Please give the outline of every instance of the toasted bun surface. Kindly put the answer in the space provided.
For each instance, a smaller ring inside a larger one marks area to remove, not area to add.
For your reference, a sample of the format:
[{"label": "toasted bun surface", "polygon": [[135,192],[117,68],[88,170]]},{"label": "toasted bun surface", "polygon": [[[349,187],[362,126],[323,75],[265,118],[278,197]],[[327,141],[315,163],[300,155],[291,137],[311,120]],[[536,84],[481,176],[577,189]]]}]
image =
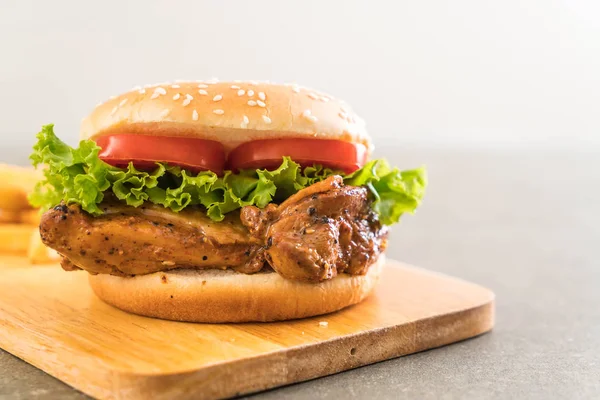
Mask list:
[{"label": "toasted bun surface", "polygon": [[360,302],[370,294],[378,280],[386,257],[382,254],[364,276],[341,274],[333,279],[316,284],[287,280],[274,272],[247,275],[227,270],[179,270],[125,278],[104,274],[90,275],[89,280],[93,290],[100,299],[122,310],[141,315],[179,321],[218,323],[286,320],[313,316],[332,312]]},{"label": "toasted bun surface", "polygon": [[172,136],[207,139],[221,142],[228,151],[247,141],[265,139],[298,138],[332,139],[364,144],[370,150],[372,146],[363,121],[354,114],[348,105],[326,94],[292,84],[285,85],[250,81],[217,82],[213,81],[196,81],[159,84],[135,89],[102,103],[81,123],[81,139],[93,139],[100,136],[118,134]]}]

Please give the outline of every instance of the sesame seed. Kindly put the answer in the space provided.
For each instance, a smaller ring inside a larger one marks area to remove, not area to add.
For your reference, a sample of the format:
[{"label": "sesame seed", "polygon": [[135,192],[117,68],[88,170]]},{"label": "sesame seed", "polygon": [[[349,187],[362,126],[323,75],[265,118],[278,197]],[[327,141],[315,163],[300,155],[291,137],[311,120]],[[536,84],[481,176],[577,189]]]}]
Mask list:
[{"label": "sesame seed", "polygon": [[112,110],[110,114],[111,116],[116,113],[117,109],[118,111],[118,106],[115,106]]},{"label": "sesame seed", "polygon": [[180,88],[180,85],[176,84],[174,84],[170,86],[172,87],[170,88],[178,89],[176,88]]},{"label": "sesame seed", "polygon": [[311,234],[315,232],[315,229],[311,229],[313,228],[309,229],[305,229],[305,233],[307,234]]},{"label": "sesame seed", "polygon": [[250,90],[248,90],[247,94],[250,98],[251,97],[254,95],[254,92],[251,88]]},{"label": "sesame seed", "polygon": [[267,98],[266,97],[264,93],[265,92],[259,92],[258,95],[259,99],[263,101]]},{"label": "sesame seed", "polygon": [[341,105],[340,109],[342,112],[347,114],[348,112],[348,110],[346,109],[342,106]]},{"label": "sesame seed", "polygon": [[328,322],[324,321],[320,321],[322,322],[319,322],[319,326],[326,327],[328,326]]},{"label": "sesame seed", "polygon": [[214,102],[218,102],[218,101],[222,100],[223,96],[220,94],[219,94],[215,96],[214,95],[213,100]]},{"label": "sesame seed", "polygon": [[192,113],[192,119],[195,121],[199,120],[198,119],[198,112],[194,109]]},{"label": "sesame seed", "polygon": [[339,112],[338,115],[343,119],[347,119],[348,115],[347,114],[343,112]]},{"label": "sesame seed", "polygon": [[208,88],[208,85],[204,84],[200,84],[199,83],[198,88]]},{"label": "sesame seed", "polygon": [[249,118],[245,115],[243,116],[243,120],[241,124],[240,123],[240,127],[244,129],[248,127],[247,126],[249,122]]},{"label": "sesame seed", "polygon": [[191,100],[193,100],[193,95],[192,97],[189,93],[185,95],[185,98],[182,104],[182,106],[186,106],[190,104]]},{"label": "sesame seed", "polygon": [[153,99],[155,99],[159,97],[159,93],[155,92],[154,92],[150,98]]},{"label": "sesame seed", "polygon": [[316,100],[317,98],[318,100],[318,96],[317,95],[313,93],[309,93],[308,96],[309,97],[312,99]]},{"label": "sesame seed", "polygon": [[173,100],[178,100],[180,98],[180,94],[178,93],[173,96]]},{"label": "sesame seed", "polygon": [[162,118],[166,117],[170,112],[170,110],[168,109],[163,110],[160,114],[159,117]]},{"label": "sesame seed", "polygon": [[316,122],[318,120],[317,117],[316,117],[312,115],[311,110],[307,109],[302,113],[302,116],[308,119],[312,122]]},{"label": "sesame seed", "polygon": [[160,93],[158,94],[164,95],[166,94],[166,90],[162,87],[158,87],[155,89],[155,93]]},{"label": "sesame seed", "polygon": [[268,116],[264,115],[263,114],[262,119],[263,119],[265,123],[270,124],[272,121]]},{"label": "sesame seed", "polygon": [[217,109],[213,110],[213,113],[218,115],[222,115],[224,114],[224,110],[220,109]]},{"label": "sesame seed", "polygon": [[324,96],[323,96],[318,99],[322,102],[326,102],[325,103],[329,101],[330,99]]},{"label": "sesame seed", "polygon": [[145,94],[146,90],[143,88],[138,91],[140,94]]},{"label": "sesame seed", "polygon": [[246,103],[250,106],[255,106],[257,105],[256,101],[250,100]]},{"label": "sesame seed", "polygon": [[240,87],[236,85],[231,85],[231,87],[230,85],[231,89],[240,89]]},{"label": "sesame seed", "polygon": [[242,83],[242,81],[240,80],[235,80],[232,82],[238,83]]},{"label": "sesame seed", "polygon": [[249,119],[245,114],[243,117],[243,121],[246,125],[247,124],[249,123]]},{"label": "sesame seed", "polygon": [[257,102],[258,106],[265,108],[263,107],[266,107],[266,105],[263,101],[259,100],[257,100],[256,104]]},{"label": "sesame seed", "polygon": [[248,84],[252,85],[256,85],[259,83],[256,81],[252,80],[247,82],[249,83]]},{"label": "sesame seed", "polygon": [[219,82],[218,78],[212,78],[210,79],[205,81],[206,84],[215,84]]},{"label": "sesame seed", "polygon": [[109,99],[112,100],[116,98],[116,96],[112,95],[114,96],[110,96]]},{"label": "sesame seed", "polygon": [[132,91],[140,90],[142,87],[138,85],[138,86],[133,87],[131,90]]},{"label": "sesame seed", "polygon": [[237,95],[239,96],[243,96],[245,94],[245,90],[241,89],[239,91],[238,89]]},{"label": "sesame seed", "polygon": [[207,91],[203,89],[201,89],[198,91],[200,95],[208,95]]},{"label": "sesame seed", "polygon": [[126,98],[120,101],[122,102],[119,103],[119,107],[122,107],[126,102],[127,104],[128,99]]},{"label": "sesame seed", "polygon": [[292,87],[292,91],[296,93],[299,93],[300,91],[299,87],[294,87],[296,86]]}]

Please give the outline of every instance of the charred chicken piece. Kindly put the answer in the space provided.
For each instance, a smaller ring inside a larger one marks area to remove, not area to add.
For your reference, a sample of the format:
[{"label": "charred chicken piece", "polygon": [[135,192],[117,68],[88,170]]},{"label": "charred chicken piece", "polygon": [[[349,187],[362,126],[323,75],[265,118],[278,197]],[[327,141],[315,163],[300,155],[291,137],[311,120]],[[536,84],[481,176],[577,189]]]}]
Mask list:
[{"label": "charred chicken piece", "polygon": [[380,224],[370,207],[366,188],[344,186],[341,176],[334,176],[298,192],[279,206],[271,205],[262,210],[250,206],[243,208],[240,216],[243,223],[251,233],[265,242],[266,258],[271,267],[285,278],[297,280],[315,282],[330,279],[342,272],[353,274],[364,274],[369,266],[386,247],[387,229]]},{"label": "charred chicken piece", "polygon": [[179,268],[223,268],[232,267],[240,272],[249,273],[257,272],[264,266],[256,256],[262,246],[261,241],[249,234],[236,215],[230,215],[223,221],[216,223],[208,218],[202,210],[175,213],[158,206],[131,207],[116,202],[104,204],[104,216],[94,217],[84,212],[76,205],[60,205],[44,214],[40,226],[41,237],[45,244],[59,252],[64,257],[63,266],[66,270],[84,269],[92,273],[103,273],[117,275],[130,275],[145,274]]}]

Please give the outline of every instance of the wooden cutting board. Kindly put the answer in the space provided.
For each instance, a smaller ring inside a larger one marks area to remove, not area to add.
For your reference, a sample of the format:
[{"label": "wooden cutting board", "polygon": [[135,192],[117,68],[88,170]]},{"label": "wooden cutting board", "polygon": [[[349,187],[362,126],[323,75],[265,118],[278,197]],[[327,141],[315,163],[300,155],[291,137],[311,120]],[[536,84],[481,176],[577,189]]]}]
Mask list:
[{"label": "wooden cutting board", "polygon": [[333,314],[289,322],[214,325],[173,322],[130,315],[105,304],[95,297],[88,286],[86,272],[64,272],[57,266],[30,266],[21,258],[0,257],[0,344],[2,348],[87,394],[100,398],[147,399],[199,399],[222,398],[266,389],[319,377],[383,360],[437,347],[472,337],[491,330],[494,320],[494,293],[474,284],[395,262],[389,261],[381,283],[374,295],[361,304]]}]

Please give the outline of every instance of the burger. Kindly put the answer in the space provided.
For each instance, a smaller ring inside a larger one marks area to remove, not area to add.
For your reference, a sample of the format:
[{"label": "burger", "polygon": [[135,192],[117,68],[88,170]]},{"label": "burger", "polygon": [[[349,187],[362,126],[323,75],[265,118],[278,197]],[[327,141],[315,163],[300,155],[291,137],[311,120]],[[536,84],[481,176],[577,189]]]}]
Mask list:
[{"label": "burger", "polygon": [[364,123],[347,104],[327,94],[295,85],[243,81],[221,82],[214,80],[158,84],[135,88],[98,106],[82,122],[80,144],[74,149],[55,136],[53,125],[43,126],[31,156],[34,166],[42,166],[44,177],[30,197],[32,205],[45,209],[39,229],[43,242],[61,255],[63,270],[86,270],[94,293],[106,303],[135,314],[173,320],[215,323],[288,320],[333,312],[362,301],[373,291],[382,271],[389,226],[398,222],[402,214],[415,212],[424,194],[427,178],[424,168],[402,171],[390,167],[385,160],[368,160],[373,146]]}]

